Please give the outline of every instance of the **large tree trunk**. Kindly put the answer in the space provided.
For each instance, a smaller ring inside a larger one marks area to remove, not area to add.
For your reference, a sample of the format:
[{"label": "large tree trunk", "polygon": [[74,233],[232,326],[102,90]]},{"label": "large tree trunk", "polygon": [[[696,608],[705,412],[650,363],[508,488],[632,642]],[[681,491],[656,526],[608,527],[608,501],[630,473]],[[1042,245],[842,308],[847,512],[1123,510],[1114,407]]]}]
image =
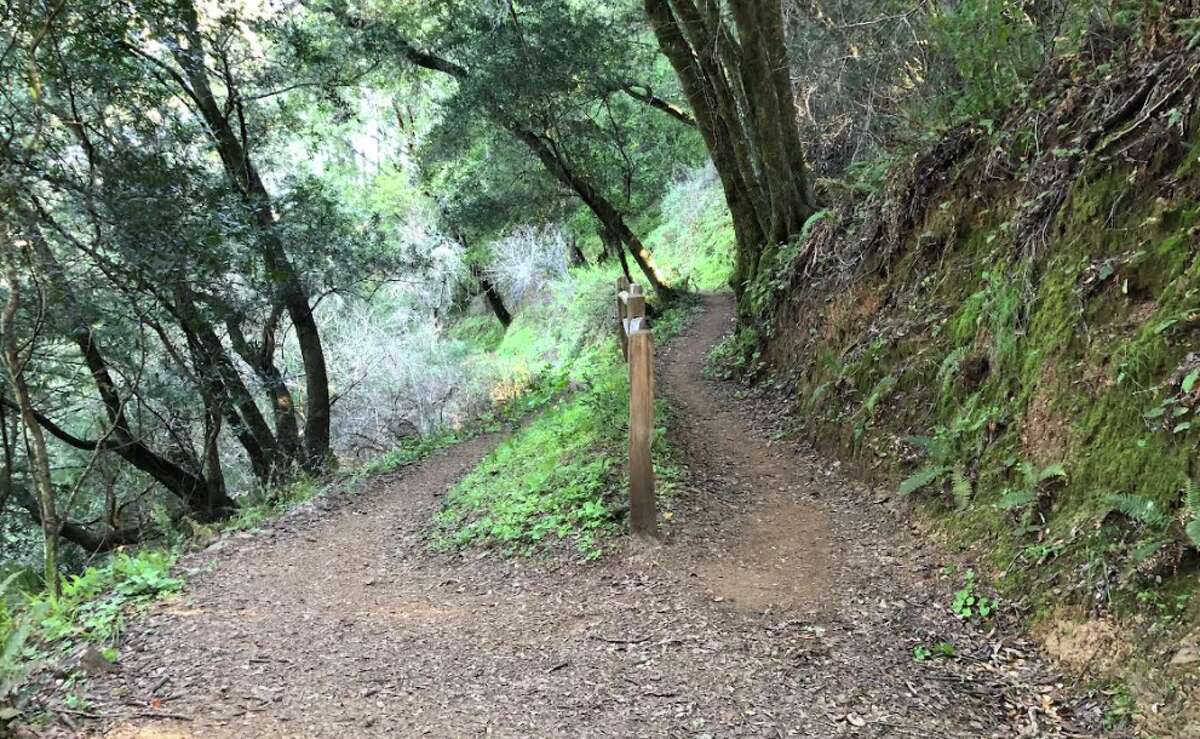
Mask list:
[{"label": "large tree trunk", "polygon": [[757,277],[763,252],[797,237],[816,208],[811,194],[791,86],[779,0],[727,0],[736,28],[730,29],[719,0],[644,0],[645,9],[660,47],[679,78],[719,177],[734,224],[736,242],[735,269],[730,283],[741,299],[747,285]]}]

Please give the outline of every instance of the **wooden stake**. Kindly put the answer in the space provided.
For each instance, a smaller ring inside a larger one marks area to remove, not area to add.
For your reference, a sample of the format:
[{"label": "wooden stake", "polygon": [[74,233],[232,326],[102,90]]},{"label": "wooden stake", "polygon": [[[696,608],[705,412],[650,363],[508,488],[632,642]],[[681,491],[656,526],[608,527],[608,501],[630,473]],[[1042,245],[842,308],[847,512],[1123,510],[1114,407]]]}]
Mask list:
[{"label": "wooden stake", "polygon": [[626,299],[624,312],[626,321],[625,320],[626,342],[635,333],[640,329],[645,328],[645,297],[640,294],[630,293]]},{"label": "wooden stake", "polygon": [[622,276],[617,279],[616,313],[617,323],[617,333],[618,343],[623,357],[627,362],[628,358],[627,340],[624,326],[625,316],[625,297],[624,293],[628,292],[630,283],[626,277]]},{"label": "wooden stake", "polygon": [[629,436],[630,522],[633,534],[645,537],[655,537],[657,533],[655,487],[650,450],[654,423],[654,391],[653,348],[651,331],[639,330],[629,335],[630,411]]}]

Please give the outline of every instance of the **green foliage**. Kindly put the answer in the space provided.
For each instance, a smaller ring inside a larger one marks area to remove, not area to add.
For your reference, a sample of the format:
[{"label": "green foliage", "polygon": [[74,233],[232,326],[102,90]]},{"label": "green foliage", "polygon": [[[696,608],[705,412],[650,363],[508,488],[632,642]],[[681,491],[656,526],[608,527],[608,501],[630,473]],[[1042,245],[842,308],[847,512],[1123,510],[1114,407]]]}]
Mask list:
[{"label": "green foliage", "polygon": [[975,571],[967,570],[964,574],[963,586],[957,591],[951,604],[951,611],[964,620],[979,619],[986,620],[996,611],[996,602],[978,592]]},{"label": "green foliage", "polygon": [[921,644],[914,646],[912,651],[914,661],[919,662],[926,662],[936,658],[939,659],[952,659],[956,657],[957,653],[955,645],[950,642],[940,641],[929,645]]},{"label": "green foliage", "polygon": [[1118,512],[1138,523],[1153,529],[1160,529],[1166,526],[1169,519],[1154,500],[1137,494],[1124,492],[1110,492],[1105,497],[1105,501],[1112,511]]},{"label": "green foliage", "polygon": [[814,213],[805,221],[799,234],[786,244],[766,246],[760,258],[758,268],[745,290],[742,300],[753,315],[761,319],[770,315],[778,301],[779,294],[790,286],[799,266],[799,261],[808,254],[806,245],[813,229],[821,221],[837,217],[835,211],[824,209]]},{"label": "green foliage", "polygon": [[[129,611],[179,591],[184,582],[170,574],[177,556],[171,551],[144,549],[135,553],[119,552],[102,564],[86,568],[80,575],[65,577],[59,597],[43,593],[25,597],[17,606],[6,605],[11,599],[0,600],[0,725],[19,714],[15,706],[20,706],[22,681],[33,662],[67,653],[83,642],[102,646],[101,653],[112,662],[117,658],[115,646]],[[16,575],[9,577],[0,588],[0,596],[14,582]]]},{"label": "green foliage", "polygon": [[1021,521],[1023,529],[1029,526],[1033,513],[1033,504],[1037,502],[1046,484],[1052,481],[1064,481],[1068,478],[1065,468],[1061,463],[1048,465],[1039,470],[1027,461],[1021,461],[1014,465],[1017,476],[1016,484],[1005,488],[997,504],[1000,509],[1007,511],[1022,511]]},{"label": "green foliage", "polygon": [[757,332],[750,327],[739,327],[724,336],[711,348],[707,357],[706,374],[722,379],[728,379],[742,374],[754,368],[759,361],[761,354]]},{"label": "green foliage", "polygon": [[615,519],[605,496],[619,482],[623,418],[628,401],[627,381],[616,370],[594,378],[588,390],[549,409],[485,459],[447,495],[446,505],[435,521],[436,543],[443,548],[473,545],[497,546],[507,553],[529,553],[556,540],[570,540],[587,557],[599,556],[598,538],[615,526]]},{"label": "green foliage", "polygon": [[943,488],[948,485],[953,501],[959,509],[965,508],[969,503],[973,494],[973,485],[967,469],[980,455],[984,442],[984,432],[988,423],[1000,412],[994,407],[979,408],[976,402],[965,407],[949,427],[941,426],[935,427],[930,436],[914,436],[908,438],[909,443],[923,450],[926,456],[926,465],[900,483],[898,491],[901,496],[906,496],[936,483]]},{"label": "green foliage", "polygon": [[700,291],[715,291],[728,290],[733,267],[735,240],[731,218],[715,173],[709,166],[684,173],[667,191],[658,207],[660,214],[659,221],[644,241],[654,255],[663,277],[670,284]]},{"label": "green foliage", "polygon": [[1185,519],[1185,533],[1191,545],[1200,550],[1200,487],[1189,477],[1185,477],[1183,491],[1183,511]]},{"label": "green foliage", "polygon": [[31,603],[46,603],[49,607],[46,615],[37,626],[39,639],[47,643],[79,642],[110,643],[115,641],[123,627],[123,614],[128,607],[142,605],[177,591],[182,587],[182,581],[169,575],[176,555],[166,551],[145,549],[133,554],[119,552],[105,565],[87,568],[81,575],[65,578],[60,597],[38,596]]},{"label": "green foliage", "polygon": [[1037,30],[1030,21],[1023,5],[1012,0],[966,0],[950,6],[941,6],[931,21],[931,53],[947,61],[947,66],[933,65],[930,71],[943,78],[933,80],[933,84],[942,86],[946,93],[939,101],[950,123],[966,118],[990,126],[992,120],[983,118],[1000,113],[1014,101],[1023,82],[1042,59],[1042,51]]},{"label": "green foliage", "polygon": [[322,486],[317,480],[304,477],[287,484],[273,488],[256,491],[242,498],[240,507],[236,515],[221,524],[222,528],[227,531],[243,531],[255,529],[292,508],[312,498],[321,492]]},{"label": "green foliage", "polygon": [[[559,292],[547,313],[525,317],[529,330],[512,339],[507,336],[497,352],[531,361],[539,351],[562,351],[542,344],[543,333],[556,331],[563,315],[585,316],[581,325],[592,329],[571,335],[577,350],[558,358],[557,370],[548,375],[560,379],[554,402],[488,456],[449,492],[433,524],[431,537],[434,547],[445,550],[488,546],[506,554],[533,554],[565,543],[589,560],[602,555],[601,539],[620,528],[619,493],[625,489],[629,387],[626,369],[614,344],[607,301],[611,299],[613,283],[606,275],[603,279],[579,282],[576,290]],[[655,343],[665,341],[680,330],[694,309],[694,304],[683,300],[664,312],[653,324]],[[665,447],[665,433],[661,428],[654,439],[656,472],[660,478],[660,493],[669,491],[673,473]],[[574,383],[574,394],[564,394],[568,379]],[[595,295],[605,296],[602,307]]]}]

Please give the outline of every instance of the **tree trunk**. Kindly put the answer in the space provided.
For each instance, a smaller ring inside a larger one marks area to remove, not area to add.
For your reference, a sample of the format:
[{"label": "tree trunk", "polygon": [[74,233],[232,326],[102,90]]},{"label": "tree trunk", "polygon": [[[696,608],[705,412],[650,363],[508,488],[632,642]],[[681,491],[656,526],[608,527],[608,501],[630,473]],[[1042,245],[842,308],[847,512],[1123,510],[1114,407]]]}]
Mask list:
[{"label": "tree trunk", "polygon": [[[255,476],[261,484],[268,485],[277,466],[275,438],[216,333],[197,308],[190,289],[186,284],[178,283],[174,291],[174,304],[170,307],[184,333],[203,397],[206,413],[213,411],[228,418],[234,434],[245,450]],[[220,428],[220,424],[210,420],[210,424]]]},{"label": "tree trunk", "polygon": [[651,256],[635,233],[629,228],[622,214],[587,181],[575,173],[560,156],[552,142],[527,129],[511,124],[509,129],[516,137],[528,146],[548,170],[562,183],[576,193],[606,228],[623,242],[649,284],[664,301],[669,301],[675,297],[675,291],[662,282],[653,265]]},{"label": "tree trunk", "polygon": [[59,595],[58,557],[59,523],[50,470],[48,452],[42,429],[35,417],[24,370],[29,357],[23,357],[15,332],[15,319],[20,306],[20,285],[17,277],[15,246],[5,233],[0,233],[5,242],[5,268],[9,294],[0,317],[0,339],[3,343],[3,359],[9,375],[11,388],[24,426],[43,534],[44,585],[54,598]]},{"label": "tree trunk", "polygon": [[225,493],[215,496],[211,495],[207,481],[155,452],[134,436],[125,413],[124,406],[106,360],[88,322],[82,315],[64,271],[37,226],[32,213],[23,213],[28,223],[27,235],[36,260],[40,262],[58,303],[63,306],[68,320],[73,326],[69,338],[79,349],[99,395],[112,430],[103,441],[89,441],[73,436],[46,417],[35,414],[38,423],[57,438],[74,447],[90,451],[102,447],[112,451],[133,466],[149,475],[180,500],[198,517],[208,520],[223,517],[236,510],[237,504]]},{"label": "tree trunk", "polygon": [[231,315],[226,319],[226,327],[233,349],[255,372],[263,386],[272,409],[278,458],[292,467],[300,461],[302,453],[298,422],[293,397],[282,374],[275,364],[276,335],[282,307],[275,305],[262,328],[260,342],[252,345],[247,339],[241,325],[241,319]]},{"label": "tree trunk", "polygon": [[495,286],[485,275],[482,269],[476,268],[478,285],[488,304],[503,327],[507,329],[512,324],[512,317],[505,305],[501,296]]},{"label": "tree trunk", "polygon": [[587,267],[588,263],[587,258],[579,246],[576,238],[572,235],[568,244],[569,252],[569,263],[571,267]]},{"label": "tree trunk", "polygon": [[736,241],[735,270],[730,282],[740,300],[748,284],[757,277],[763,250],[796,238],[816,208],[811,194],[795,108],[783,30],[782,11],[778,0],[727,0],[737,31],[730,30],[719,0],[644,0],[644,7],[660,47],[679,78],[721,182],[734,225]]},{"label": "tree trunk", "polygon": [[[326,364],[320,335],[305,288],[278,234],[270,194],[233,127],[232,122],[218,104],[209,81],[204,49],[195,8],[190,0],[181,4],[188,48],[174,47],[172,51],[190,86],[184,93],[190,93],[208,129],[228,176],[251,211],[267,273],[275,280],[278,299],[292,321],[305,370],[306,402],[303,467],[309,472],[320,473],[334,461],[330,446],[330,415],[331,401]],[[237,97],[236,89],[226,92],[232,98]]]}]

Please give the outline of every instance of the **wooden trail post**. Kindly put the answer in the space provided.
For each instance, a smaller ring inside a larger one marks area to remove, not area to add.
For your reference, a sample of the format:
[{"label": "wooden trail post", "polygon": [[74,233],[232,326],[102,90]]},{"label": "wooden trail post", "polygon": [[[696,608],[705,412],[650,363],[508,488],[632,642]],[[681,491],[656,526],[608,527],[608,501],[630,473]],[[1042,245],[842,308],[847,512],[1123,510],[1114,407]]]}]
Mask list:
[{"label": "wooden trail post", "polygon": [[627,343],[624,324],[626,318],[624,297],[628,292],[630,285],[629,279],[623,276],[618,278],[617,283],[617,292],[616,305],[618,342],[622,352],[623,357],[627,360],[628,356],[627,351]]},{"label": "wooden trail post", "polygon": [[637,536],[654,537],[657,533],[656,506],[654,477],[650,450],[654,424],[654,381],[652,333],[647,326],[645,316],[645,298],[639,285],[629,284],[622,277],[618,282],[618,326],[623,354],[628,363],[630,384],[629,448],[630,516],[631,531]]}]

